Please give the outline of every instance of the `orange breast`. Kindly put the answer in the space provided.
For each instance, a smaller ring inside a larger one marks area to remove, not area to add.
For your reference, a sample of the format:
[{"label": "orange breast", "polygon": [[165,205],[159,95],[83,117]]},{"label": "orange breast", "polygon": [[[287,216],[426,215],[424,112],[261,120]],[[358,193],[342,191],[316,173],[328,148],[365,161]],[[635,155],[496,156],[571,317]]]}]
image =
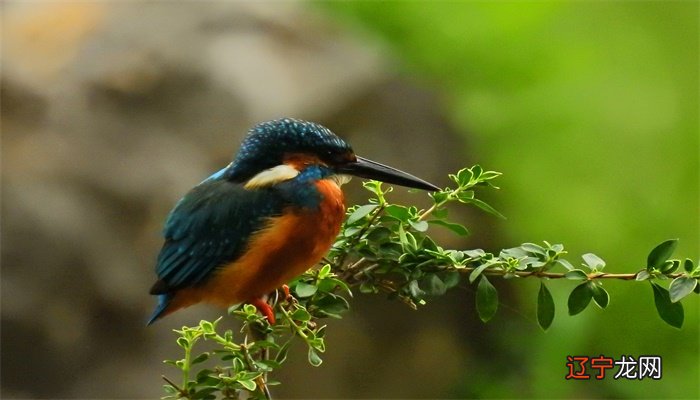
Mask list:
[{"label": "orange breast", "polygon": [[322,195],[322,200],[318,208],[314,210],[290,208],[282,216],[271,219],[267,228],[257,233],[251,240],[247,250],[239,259],[224,267],[203,286],[184,289],[177,293],[168,312],[200,302],[205,302],[224,307],[258,298],[280,287],[319,262],[328,251],[339,232],[345,213],[344,198],[339,186],[333,180],[322,180],[316,183],[317,188]]}]

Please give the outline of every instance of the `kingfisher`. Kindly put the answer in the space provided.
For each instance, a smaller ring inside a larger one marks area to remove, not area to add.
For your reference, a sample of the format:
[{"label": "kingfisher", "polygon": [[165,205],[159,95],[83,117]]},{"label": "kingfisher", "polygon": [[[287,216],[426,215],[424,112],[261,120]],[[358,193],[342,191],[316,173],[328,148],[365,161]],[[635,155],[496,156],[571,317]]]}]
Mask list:
[{"label": "kingfisher", "polygon": [[397,169],[357,156],[349,144],[321,124],[296,119],[285,118],[261,123],[249,130],[232,162],[197,185],[178,201],[168,216],[163,229],[164,243],[157,258],[156,269],[157,279],[149,294],[157,296],[158,302],[148,324],[178,310],[201,302],[223,307],[244,303],[254,304],[270,323],[274,323],[274,314],[264,297],[319,262],[329,250],[338,234],[345,215],[344,197],[340,187],[351,175],[429,191],[440,190],[435,185]]}]

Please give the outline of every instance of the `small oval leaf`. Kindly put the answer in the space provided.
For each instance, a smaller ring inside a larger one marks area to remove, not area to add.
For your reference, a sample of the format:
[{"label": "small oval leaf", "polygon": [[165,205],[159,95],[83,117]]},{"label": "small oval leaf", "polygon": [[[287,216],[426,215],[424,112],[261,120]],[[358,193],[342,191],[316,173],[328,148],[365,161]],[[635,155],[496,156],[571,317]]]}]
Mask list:
[{"label": "small oval leaf", "polygon": [[489,262],[487,262],[477,267],[470,273],[469,278],[469,282],[472,283],[476,280],[485,269],[493,265],[493,263]]},{"label": "small oval leaf", "polygon": [[684,312],[681,303],[673,303],[670,298],[669,293],[666,289],[651,281],[651,283],[653,289],[655,306],[660,317],[667,323],[672,326],[680,329],[682,326],[684,318]]},{"label": "small oval leaf", "polygon": [[390,216],[402,222],[408,222],[411,216],[409,211],[407,207],[393,204],[385,207],[385,213]]},{"label": "small oval leaf", "polygon": [[593,293],[593,299],[600,308],[604,309],[608,306],[609,302],[609,294],[603,287],[591,282],[591,289]]},{"label": "small oval leaf", "polygon": [[206,352],[204,352],[192,360],[191,363],[192,365],[200,363],[205,361],[209,359],[210,353]]},{"label": "small oval leaf", "polygon": [[436,225],[442,226],[461,236],[465,236],[469,235],[469,230],[464,226],[460,224],[448,222],[441,220],[430,220],[429,223]]},{"label": "small oval leaf", "polygon": [[587,281],[579,285],[573,290],[569,296],[568,301],[568,307],[569,315],[573,316],[583,311],[588,305],[593,296],[593,293]]},{"label": "small oval leaf", "polygon": [[318,290],[317,286],[303,282],[298,282],[294,289],[297,294],[300,298],[304,298],[309,297],[315,294]]},{"label": "small oval leaf", "polygon": [[655,247],[649,254],[647,258],[647,270],[655,269],[659,269],[672,254],[677,244],[678,239],[671,239],[663,242]]},{"label": "small oval leaf", "polygon": [[573,269],[573,270],[566,272],[564,276],[566,279],[575,280],[586,280],[588,279],[588,275],[582,270],[578,269]]},{"label": "small oval leaf", "polygon": [[423,232],[427,231],[428,227],[428,222],[424,221],[409,221],[411,227],[415,230],[419,232]]},{"label": "small oval leaf", "polygon": [[473,204],[482,210],[497,217],[501,219],[507,219],[506,217],[490,205],[487,203],[481,200],[474,198],[468,201],[464,201]]},{"label": "small oval leaf", "polygon": [[684,270],[689,273],[693,271],[694,267],[692,259],[686,258],[683,264],[684,266]]},{"label": "small oval leaf", "polygon": [[569,271],[573,270],[575,269],[571,263],[568,260],[564,259],[558,259],[557,262],[558,263],[563,266],[563,267]]},{"label": "small oval leaf", "polygon": [[444,295],[447,289],[445,283],[434,273],[429,275],[424,281],[426,294],[432,296],[437,296]]},{"label": "small oval leaf", "polygon": [[310,347],[309,346],[308,353],[308,360],[311,365],[315,367],[317,367],[321,365],[322,364],[322,360],[314,348]]},{"label": "small oval leaf", "polygon": [[484,322],[488,322],[496,313],[498,306],[498,295],[494,286],[490,283],[486,277],[482,275],[477,287],[476,298],[476,306],[480,319]]},{"label": "small oval leaf", "polygon": [[253,391],[255,390],[257,385],[256,385],[255,381],[251,380],[240,380],[237,382],[247,390],[252,392]]},{"label": "small oval leaf", "polygon": [[696,279],[686,276],[682,276],[673,280],[670,285],[669,290],[670,298],[671,302],[675,303],[682,299],[693,291],[698,283]]},{"label": "small oval leaf", "polygon": [[604,268],[606,264],[604,263],[606,262],[596,255],[592,253],[587,253],[583,255],[582,256],[582,257],[586,265],[587,266],[591,269],[595,269],[600,270]]},{"label": "small oval leaf", "polygon": [[367,204],[369,205],[364,205],[357,208],[348,218],[346,224],[351,225],[356,222],[363,218],[379,206],[376,204]]},{"label": "small oval leaf", "polygon": [[638,272],[635,277],[636,281],[641,281],[649,279],[650,277],[649,271],[647,271],[646,269]]},{"label": "small oval leaf", "polygon": [[550,292],[542,281],[540,287],[538,294],[537,303],[537,319],[539,324],[542,329],[546,331],[550,327],[555,315],[555,307],[552,296]]}]

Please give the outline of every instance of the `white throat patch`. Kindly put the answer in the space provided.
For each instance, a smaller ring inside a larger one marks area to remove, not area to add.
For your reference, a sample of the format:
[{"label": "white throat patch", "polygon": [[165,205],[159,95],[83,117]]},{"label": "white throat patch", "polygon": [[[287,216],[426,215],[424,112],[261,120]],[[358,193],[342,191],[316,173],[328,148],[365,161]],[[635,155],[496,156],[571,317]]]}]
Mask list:
[{"label": "white throat patch", "polygon": [[288,180],[292,179],[298,175],[300,172],[290,165],[282,164],[258,173],[245,183],[244,188],[247,189],[252,189],[269,186]]},{"label": "white throat patch", "polygon": [[330,177],[339,187],[349,182],[349,181],[353,178],[349,175],[337,174],[339,175],[333,175]]}]

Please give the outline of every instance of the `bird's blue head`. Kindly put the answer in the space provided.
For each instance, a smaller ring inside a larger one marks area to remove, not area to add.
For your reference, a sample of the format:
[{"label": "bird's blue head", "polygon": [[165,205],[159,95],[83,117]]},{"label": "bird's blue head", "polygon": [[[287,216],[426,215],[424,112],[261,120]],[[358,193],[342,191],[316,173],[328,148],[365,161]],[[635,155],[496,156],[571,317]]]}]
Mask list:
[{"label": "bird's blue head", "polygon": [[[327,128],[317,123],[288,118],[259,123],[249,131],[232,163],[225,173],[225,178],[238,183],[244,183],[280,166],[290,165],[300,171],[307,165],[321,166],[328,174],[346,174],[427,190],[440,190],[436,186],[404,172],[357,156],[350,145]],[[283,176],[286,170],[281,169]]]},{"label": "bird's blue head", "polygon": [[325,127],[317,123],[288,118],[284,118],[261,123],[253,127],[246,136],[231,166],[229,179],[243,183],[260,172],[282,164],[290,157],[296,155],[305,155],[317,158],[322,162],[328,165],[335,165],[351,161],[355,159],[354,153],[350,145]]}]

